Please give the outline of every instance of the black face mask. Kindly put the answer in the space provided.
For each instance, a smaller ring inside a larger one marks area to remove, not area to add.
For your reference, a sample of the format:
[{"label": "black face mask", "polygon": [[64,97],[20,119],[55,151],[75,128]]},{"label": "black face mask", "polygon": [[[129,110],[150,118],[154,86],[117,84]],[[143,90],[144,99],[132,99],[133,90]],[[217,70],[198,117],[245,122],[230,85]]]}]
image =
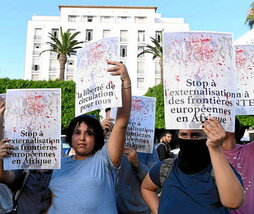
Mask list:
[{"label": "black face mask", "polygon": [[178,155],[178,166],[184,173],[188,174],[192,174],[197,173],[201,171],[207,167],[211,162],[209,152],[207,147],[206,144],[207,139],[195,140],[188,139],[184,139],[178,138],[178,142],[180,146],[180,151]]}]

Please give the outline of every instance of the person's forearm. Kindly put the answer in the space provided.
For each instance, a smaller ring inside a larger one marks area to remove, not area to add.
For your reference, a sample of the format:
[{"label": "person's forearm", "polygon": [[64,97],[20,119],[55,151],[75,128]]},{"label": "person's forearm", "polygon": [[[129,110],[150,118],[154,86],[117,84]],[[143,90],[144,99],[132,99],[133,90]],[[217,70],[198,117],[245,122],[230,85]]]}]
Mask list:
[{"label": "person's forearm", "polygon": [[141,189],[143,198],[146,203],[151,210],[153,214],[158,214],[159,199],[157,193],[153,191],[142,188]]},{"label": "person's forearm", "polygon": [[118,107],[117,117],[111,134],[108,141],[108,148],[110,156],[110,158],[114,166],[118,167],[123,153],[123,149],[125,141],[125,136],[129,118],[131,109],[131,102],[132,98],[131,89],[131,81],[126,68],[123,64],[115,63],[114,64],[118,66],[119,72],[121,73],[122,87],[122,107]]},{"label": "person's forearm", "polygon": [[131,109],[131,101],[132,97],[131,92],[131,82],[129,78],[127,80],[123,80],[122,83],[122,107],[118,108],[117,114],[116,123],[118,123],[123,127],[121,128],[126,128],[128,123],[130,113]]},{"label": "person's forearm", "polygon": [[228,162],[224,156],[223,152],[218,148],[209,148],[210,155],[213,168],[214,171],[215,179],[219,194],[221,202],[225,207],[234,209],[240,207],[243,202],[244,196],[243,189],[241,184]]}]

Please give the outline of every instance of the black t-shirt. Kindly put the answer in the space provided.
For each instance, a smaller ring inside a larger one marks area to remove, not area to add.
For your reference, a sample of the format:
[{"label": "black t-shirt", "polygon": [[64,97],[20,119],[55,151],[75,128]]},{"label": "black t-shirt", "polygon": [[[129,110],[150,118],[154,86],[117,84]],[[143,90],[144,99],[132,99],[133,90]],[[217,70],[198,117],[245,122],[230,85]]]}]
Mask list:
[{"label": "black t-shirt", "polygon": [[158,158],[159,156],[160,161],[161,161],[168,158],[174,158],[174,154],[169,151],[171,150],[170,146],[162,142],[161,144],[160,142],[157,148]]}]

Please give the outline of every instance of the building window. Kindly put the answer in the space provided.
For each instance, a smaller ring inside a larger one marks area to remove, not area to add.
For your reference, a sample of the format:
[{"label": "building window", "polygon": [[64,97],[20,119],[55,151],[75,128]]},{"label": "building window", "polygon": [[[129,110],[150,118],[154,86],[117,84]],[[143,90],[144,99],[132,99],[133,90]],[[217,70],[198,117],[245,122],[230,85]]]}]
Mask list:
[{"label": "building window", "polygon": [[112,22],[113,22],[114,18],[113,16],[101,16],[101,22],[107,23]]},{"label": "building window", "polygon": [[34,55],[39,55],[41,51],[41,44],[39,43],[34,43],[33,54]]},{"label": "building window", "polygon": [[160,75],[160,71],[161,67],[160,69],[160,63],[159,62],[155,62],[155,73],[156,75]]},{"label": "building window", "polygon": [[74,34],[76,31],[76,29],[68,29],[71,34]]},{"label": "building window", "polygon": [[145,40],[145,31],[138,31],[138,42],[144,42]]},{"label": "building window", "polygon": [[128,38],[127,40],[128,36],[127,35],[128,31],[126,30],[121,30],[120,33],[120,42],[127,42]]},{"label": "building window", "polygon": [[142,61],[141,63],[141,61],[137,63],[137,75],[140,75],[138,76],[143,75],[144,75],[144,62]]},{"label": "building window", "polygon": [[77,22],[79,18],[79,16],[73,15],[69,15],[68,18],[68,22]]},{"label": "building window", "polygon": [[68,60],[67,63],[67,72],[69,72],[73,73],[74,71],[74,60]]},{"label": "building window", "polygon": [[125,23],[127,23],[129,21],[130,17],[126,16],[118,16],[117,18],[118,22]]},{"label": "building window", "polygon": [[[139,44],[138,49],[138,54],[139,54],[145,50],[145,46],[140,46]],[[139,58],[143,58],[144,56],[144,54],[143,54],[139,56]]]},{"label": "building window", "polygon": [[155,34],[155,38],[160,44],[162,41],[162,31],[156,31]]},{"label": "building window", "polygon": [[56,71],[57,69],[57,60],[55,59],[50,59],[50,65],[49,70],[52,71]]},{"label": "building window", "polygon": [[135,17],[135,22],[138,23],[146,23],[146,21],[147,17],[143,16],[145,17],[142,16],[140,17]]},{"label": "building window", "polygon": [[157,85],[161,83],[161,78],[155,78],[155,85]]},{"label": "building window", "polygon": [[35,81],[39,80],[39,74],[32,74],[31,79]]},{"label": "building window", "polygon": [[125,45],[120,45],[120,57],[127,57],[127,46]]},{"label": "building window", "polygon": [[59,29],[52,29],[52,32],[53,36],[57,37],[58,39],[59,35]]},{"label": "building window", "polygon": [[34,58],[33,60],[32,69],[33,71],[38,72],[40,69],[40,62],[38,58]]},{"label": "building window", "polygon": [[87,22],[93,22],[93,16],[87,16]]},{"label": "building window", "polygon": [[74,80],[74,76],[72,75],[67,75],[66,78],[67,82],[68,81]]},{"label": "building window", "polygon": [[56,80],[57,78],[58,77],[54,74],[49,74],[49,80]]},{"label": "building window", "polygon": [[50,57],[52,58],[56,58],[58,55],[58,53],[51,51],[50,52]]},{"label": "building window", "polygon": [[34,39],[37,40],[41,40],[42,36],[42,28],[35,28],[34,33]]},{"label": "building window", "polygon": [[144,88],[144,78],[142,78],[138,77],[137,80],[137,88]]},{"label": "building window", "polygon": [[110,30],[106,29],[104,30],[103,31],[103,38],[110,37]]},{"label": "building window", "polygon": [[86,32],[86,41],[92,41],[93,39],[93,30],[91,29],[87,29]]},{"label": "building window", "polygon": [[35,71],[39,71],[40,69],[40,65],[36,64],[34,64],[32,70]]}]

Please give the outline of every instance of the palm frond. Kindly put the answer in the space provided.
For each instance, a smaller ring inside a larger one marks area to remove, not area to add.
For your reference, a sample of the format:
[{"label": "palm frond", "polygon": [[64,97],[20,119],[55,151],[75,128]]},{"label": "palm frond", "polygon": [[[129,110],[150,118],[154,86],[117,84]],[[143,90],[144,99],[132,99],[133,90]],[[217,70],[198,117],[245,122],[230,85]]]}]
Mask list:
[{"label": "palm frond", "polygon": [[149,45],[147,44],[145,47],[146,49],[138,54],[137,57],[139,57],[144,54],[148,53],[153,55],[153,59],[158,58],[156,57],[163,58],[163,50],[161,45],[160,44],[155,38],[151,37],[150,36],[151,41],[154,45],[155,46]]},{"label": "palm frond", "polygon": [[76,32],[72,34],[69,29],[66,31],[64,33],[62,27],[60,27],[60,33],[59,38],[51,33],[49,33],[50,42],[46,42],[50,47],[51,48],[42,52],[42,53],[51,50],[49,51],[53,51],[59,54],[63,54],[68,55],[75,50],[82,47],[79,45],[85,42],[83,41],[79,41],[74,38],[81,32]]}]

